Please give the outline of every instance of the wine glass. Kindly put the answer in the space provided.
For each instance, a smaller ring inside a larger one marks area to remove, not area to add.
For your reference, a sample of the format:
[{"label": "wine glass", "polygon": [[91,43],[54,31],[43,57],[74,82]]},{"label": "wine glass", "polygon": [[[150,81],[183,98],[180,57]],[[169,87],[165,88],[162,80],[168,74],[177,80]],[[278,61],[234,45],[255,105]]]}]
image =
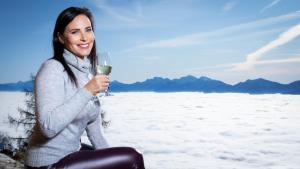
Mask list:
[{"label": "wine glass", "polygon": [[[97,74],[101,74],[108,75],[111,73],[112,67],[110,57],[110,53],[108,52],[102,52],[98,54],[98,63],[96,67],[97,71]],[[108,88],[105,92],[105,96],[108,96],[109,95]]]}]

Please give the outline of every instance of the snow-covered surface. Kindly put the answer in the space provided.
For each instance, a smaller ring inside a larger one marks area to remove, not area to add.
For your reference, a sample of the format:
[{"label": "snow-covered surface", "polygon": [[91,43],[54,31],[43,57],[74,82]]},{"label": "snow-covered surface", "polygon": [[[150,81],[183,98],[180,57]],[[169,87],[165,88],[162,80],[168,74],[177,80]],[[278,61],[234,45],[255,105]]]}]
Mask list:
[{"label": "snow-covered surface", "polygon": [[8,134],[10,136],[14,137],[22,136],[24,135],[22,131],[23,131],[21,127],[19,128],[14,127],[14,126],[9,124],[8,116],[10,115],[11,116],[17,119],[20,117],[19,111],[18,110],[19,108],[24,109],[26,109],[25,102],[26,97],[24,92],[0,92],[0,132],[4,134]]},{"label": "snow-covered surface", "polygon": [[[102,98],[103,106],[108,113],[112,121],[111,125],[104,131],[109,143],[113,146],[132,146],[143,152],[147,169],[235,169],[300,169],[300,95],[282,95],[278,94],[270,95],[226,94],[206,94],[193,92],[171,93],[153,93],[149,92],[141,93],[129,92],[131,93],[113,93],[114,96]],[[1,131],[14,132],[14,130],[5,123],[8,113],[16,115],[18,106],[24,106],[24,93],[0,92],[0,99]],[[84,135],[83,140],[89,142]]]}]

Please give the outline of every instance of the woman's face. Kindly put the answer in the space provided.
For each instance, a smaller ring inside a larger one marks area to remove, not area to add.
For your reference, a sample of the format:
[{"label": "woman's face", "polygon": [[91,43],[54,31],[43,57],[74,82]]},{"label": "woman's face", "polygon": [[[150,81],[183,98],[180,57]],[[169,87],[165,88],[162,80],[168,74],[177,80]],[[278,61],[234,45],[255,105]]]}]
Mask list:
[{"label": "woman's face", "polygon": [[67,25],[63,34],[58,34],[59,41],[64,44],[65,48],[66,48],[75,55],[81,58],[82,58],[89,55],[93,46],[95,37],[92,29],[91,22],[87,16],[83,15],[78,15]]}]

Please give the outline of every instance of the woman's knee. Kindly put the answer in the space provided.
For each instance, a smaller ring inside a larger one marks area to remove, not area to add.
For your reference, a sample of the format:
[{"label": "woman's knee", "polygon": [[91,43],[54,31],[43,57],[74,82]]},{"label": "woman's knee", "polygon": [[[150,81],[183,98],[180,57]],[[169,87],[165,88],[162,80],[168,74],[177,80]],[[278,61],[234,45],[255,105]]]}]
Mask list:
[{"label": "woman's knee", "polygon": [[127,150],[126,151],[129,157],[131,165],[132,165],[132,169],[144,169],[144,162],[142,153],[138,150],[130,147],[125,147],[123,148]]},{"label": "woman's knee", "polygon": [[122,147],[124,153],[125,153],[133,157],[142,157],[142,153],[138,150],[134,148],[130,147]]}]

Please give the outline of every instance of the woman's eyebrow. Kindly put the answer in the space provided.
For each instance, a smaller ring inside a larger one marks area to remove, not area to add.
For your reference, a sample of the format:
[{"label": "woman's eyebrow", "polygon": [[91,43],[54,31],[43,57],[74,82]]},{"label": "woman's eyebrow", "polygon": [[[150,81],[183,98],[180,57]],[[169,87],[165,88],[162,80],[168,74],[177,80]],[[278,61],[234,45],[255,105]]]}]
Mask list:
[{"label": "woman's eyebrow", "polygon": [[73,31],[77,31],[81,29],[75,28],[74,29],[70,29],[68,30],[69,32]]},{"label": "woman's eyebrow", "polygon": [[[72,28],[74,29],[70,29],[69,31],[73,31],[80,30],[80,28]],[[85,27],[85,29],[90,28],[92,28],[92,26],[89,26]]]}]

